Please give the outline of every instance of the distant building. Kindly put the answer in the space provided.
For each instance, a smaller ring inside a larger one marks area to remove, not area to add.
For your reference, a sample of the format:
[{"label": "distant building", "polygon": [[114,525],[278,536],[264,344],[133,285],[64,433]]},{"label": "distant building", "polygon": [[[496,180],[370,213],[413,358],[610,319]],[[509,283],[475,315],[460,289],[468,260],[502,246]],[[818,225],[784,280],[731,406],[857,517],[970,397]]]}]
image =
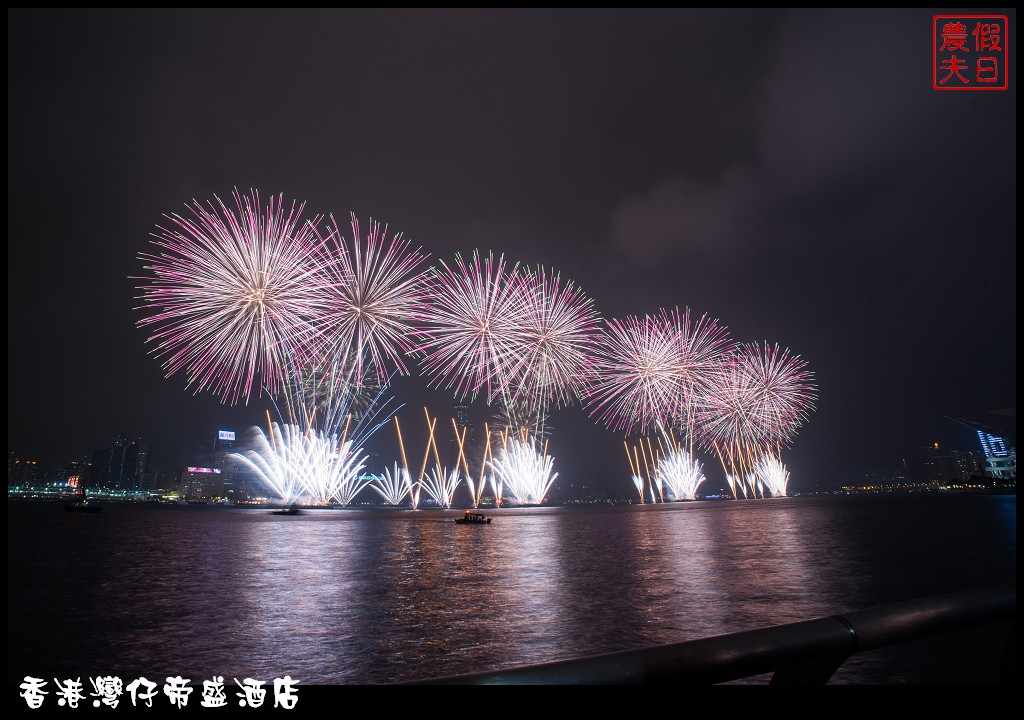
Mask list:
[{"label": "distant building", "polygon": [[942,450],[937,442],[932,445],[922,449],[924,474],[923,481],[938,486],[944,486],[954,483],[969,481],[972,476],[978,476],[983,472],[977,457],[974,452],[959,450]]},{"label": "distant building", "polygon": [[985,465],[984,472],[987,477],[999,480],[1010,480],[1016,478],[1015,447],[1010,447],[1006,438],[989,433],[979,429],[977,434],[985,456]]},{"label": "distant building", "polygon": [[42,481],[41,472],[37,461],[21,457],[13,451],[9,451],[8,472],[8,482],[9,486],[15,485],[20,486],[36,486]]},{"label": "distant building", "polygon": [[375,450],[367,451],[363,474],[367,475],[380,476],[383,472],[383,466],[380,452]]},{"label": "distant building", "polygon": [[213,468],[192,466],[185,469],[181,474],[179,494],[180,498],[191,502],[204,501],[202,502],[216,501],[224,498],[224,484],[220,470]]},{"label": "distant building", "polygon": [[920,480],[929,483],[939,485],[947,484],[950,476],[950,459],[942,454],[939,443],[935,442],[931,445],[919,449],[921,473]]},{"label": "distant building", "polygon": [[213,460],[212,466],[219,471],[223,488],[223,496],[229,500],[234,501],[244,500],[248,497],[247,486],[238,467],[237,461],[230,455],[236,451],[236,432],[231,430],[218,430],[217,436],[214,443]]},{"label": "distant building", "polygon": [[969,480],[972,476],[977,476],[983,474],[982,466],[976,453],[969,451],[961,451],[953,450],[951,453],[956,474],[961,480],[965,481]]},{"label": "distant building", "polygon": [[149,447],[139,439],[132,439],[119,435],[116,440],[114,447],[94,451],[90,469],[89,486],[114,490],[131,491],[139,489],[142,478],[148,467]]},{"label": "distant building", "polygon": [[1015,407],[986,413],[986,423],[960,418],[948,418],[972,429],[976,434],[984,457],[982,470],[985,476],[1000,481],[1016,480],[1016,463],[1015,440],[1016,434]]},{"label": "distant building", "polygon": [[160,472],[149,472],[144,474],[139,489],[146,492],[152,492],[164,495],[170,495],[178,493],[181,485],[181,476],[180,472],[170,472],[162,471]]}]

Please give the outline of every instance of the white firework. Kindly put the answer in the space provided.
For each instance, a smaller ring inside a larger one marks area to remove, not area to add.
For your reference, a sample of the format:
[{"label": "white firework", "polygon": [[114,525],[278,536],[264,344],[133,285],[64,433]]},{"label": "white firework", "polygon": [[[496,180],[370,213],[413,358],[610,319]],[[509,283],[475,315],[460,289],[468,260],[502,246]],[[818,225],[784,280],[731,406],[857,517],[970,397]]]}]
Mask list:
[{"label": "white firework", "polygon": [[403,503],[406,498],[412,495],[412,482],[408,471],[399,467],[396,461],[392,468],[385,468],[383,475],[375,476],[370,482],[370,487],[379,494],[389,505],[397,506]]},{"label": "white firework", "polygon": [[457,398],[475,398],[481,390],[489,403],[507,393],[510,369],[515,360],[524,321],[523,294],[516,289],[523,283],[518,267],[507,268],[503,258],[489,254],[485,259],[475,250],[470,261],[457,254],[453,267],[443,262],[429,272],[427,283],[430,306],[422,329],[423,341],[416,350],[423,355],[423,368],[433,385],[453,389]]},{"label": "white firework", "polygon": [[764,455],[758,463],[755,471],[764,488],[774,497],[786,496],[790,474],[780,459],[769,455]]},{"label": "white firework", "polygon": [[543,502],[558,475],[557,471],[553,473],[554,457],[538,451],[536,440],[532,438],[524,439],[510,438],[494,460],[488,462],[491,471],[511,497],[513,502],[520,505],[538,505]]},{"label": "white firework", "polygon": [[339,442],[337,435],[327,435],[310,430],[304,432],[299,426],[271,423],[269,440],[260,428],[256,429],[255,449],[232,454],[259,477],[273,493],[289,504],[300,500],[319,505],[335,503],[347,506],[368,483],[359,479],[366,461],[362,450],[350,440]]},{"label": "white firework", "polygon": [[691,500],[696,498],[697,489],[705,480],[701,462],[692,455],[683,447],[671,451],[663,458],[659,462],[655,477],[668,488],[675,500]]},{"label": "white firework", "polygon": [[420,480],[419,485],[439,506],[446,508],[451,507],[455,492],[461,480],[459,472],[455,470],[450,472],[436,464],[435,467]]}]

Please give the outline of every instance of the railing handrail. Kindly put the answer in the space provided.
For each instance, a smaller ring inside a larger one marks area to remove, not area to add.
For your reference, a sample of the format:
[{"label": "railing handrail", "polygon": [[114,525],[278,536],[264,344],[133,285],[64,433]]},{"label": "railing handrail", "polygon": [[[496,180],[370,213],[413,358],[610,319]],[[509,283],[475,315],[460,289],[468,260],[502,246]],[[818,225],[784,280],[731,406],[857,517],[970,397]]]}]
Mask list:
[{"label": "railing handrail", "polygon": [[713,684],[775,672],[772,683],[824,683],[850,655],[934,635],[1010,620],[1016,617],[1016,583],[1001,585],[852,611],[816,619],[678,643],[493,671],[422,680],[413,684],[535,684],[542,685],[593,684]]}]

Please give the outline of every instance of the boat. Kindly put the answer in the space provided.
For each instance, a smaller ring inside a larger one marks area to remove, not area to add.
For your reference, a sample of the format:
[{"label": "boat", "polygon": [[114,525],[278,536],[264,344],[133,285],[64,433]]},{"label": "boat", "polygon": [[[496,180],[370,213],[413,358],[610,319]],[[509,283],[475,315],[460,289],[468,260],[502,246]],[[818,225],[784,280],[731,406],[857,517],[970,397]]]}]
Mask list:
[{"label": "boat", "polygon": [[482,512],[470,510],[466,510],[464,516],[460,518],[455,518],[453,522],[460,524],[490,524],[492,519],[492,518],[485,516]]},{"label": "boat", "polygon": [[283,508],[272,511],[271,515],[272,514],[277,515],[288,515],[290,516],[303,514],[300,508],[296,503],[286,508]]},{"label": "boat", "polygon": [[98,513],[102,511],[102,506],[95,505],[91,505],[88,500],[84,491],[81,491],[68,500],[64,507],[65,512],[84,513]]}]

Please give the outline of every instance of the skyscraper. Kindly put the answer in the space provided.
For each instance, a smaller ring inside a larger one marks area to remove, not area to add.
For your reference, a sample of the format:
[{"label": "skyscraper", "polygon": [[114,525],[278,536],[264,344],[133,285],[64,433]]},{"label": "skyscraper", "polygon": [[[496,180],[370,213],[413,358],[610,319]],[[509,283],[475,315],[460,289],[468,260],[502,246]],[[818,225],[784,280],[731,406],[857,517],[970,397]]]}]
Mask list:
[{"label": "skyscraper", "polygon": [[149,448],[140,438],[132,439],[120,434],[116,439],[114,447],[94,451],[90,471],[90,486],[125,491],[133,491],[139,488],[142,475],[147,471]]},{"label": "skyscraper", "polygon": [[244,499],[248,495],[242,489],[235,462],[229,455],[235,451],[236,443],[236,432],[229,430],[219,430],[214,443],[213,461],[212,465],[214,469],[218,470],[223,486],[223,496],[232,501]]}]

